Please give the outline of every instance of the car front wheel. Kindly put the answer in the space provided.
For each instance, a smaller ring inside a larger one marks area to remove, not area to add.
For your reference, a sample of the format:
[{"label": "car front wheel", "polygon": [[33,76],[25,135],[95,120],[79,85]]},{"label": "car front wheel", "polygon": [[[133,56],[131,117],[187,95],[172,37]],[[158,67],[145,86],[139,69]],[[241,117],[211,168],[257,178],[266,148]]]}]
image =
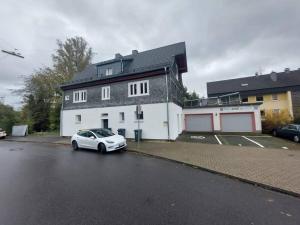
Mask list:
[{"label": "car front wheel", "polygon": [[106,153],[106,146],[102,143],[101,142],[98,146],[98,151],[102,153]]},{"label": "car front wheel", "polygon": [[293,140],[295,140],[293,141],[298,143],[299,141],[299,136],[294,136]]},{"label": "car front wheel", "polygon": [[275,131],[274,129],[272,133],[275,138],[277,135],[276,129]]},{"label": "car front wheel", "polygon": [[73,151],[74,149],[75,151],[78,150],[78,145],[76,141],[73,141],[72,144]]}]

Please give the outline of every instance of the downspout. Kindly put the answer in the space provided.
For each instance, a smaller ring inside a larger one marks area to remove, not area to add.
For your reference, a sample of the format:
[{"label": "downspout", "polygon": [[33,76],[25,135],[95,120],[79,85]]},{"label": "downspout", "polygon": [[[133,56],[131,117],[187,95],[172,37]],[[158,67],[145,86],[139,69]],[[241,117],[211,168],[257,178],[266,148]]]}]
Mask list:
[{"label": "downspout", "polygon": [[62,136],[62,128],[63,130],[62,124],[63,126],[62,119],[64,105],[65,93],[65,91],[63,91],[62,100],[60,114],[60,136]]},{"label": "downspout", "polygon": [[165,73],[166,89],[166,103],[167,119],[167,126],[168,138],[168,142],[170,139],[170,134],[169,119],[169,97],[168,84],[167,67],[164,67]]}]

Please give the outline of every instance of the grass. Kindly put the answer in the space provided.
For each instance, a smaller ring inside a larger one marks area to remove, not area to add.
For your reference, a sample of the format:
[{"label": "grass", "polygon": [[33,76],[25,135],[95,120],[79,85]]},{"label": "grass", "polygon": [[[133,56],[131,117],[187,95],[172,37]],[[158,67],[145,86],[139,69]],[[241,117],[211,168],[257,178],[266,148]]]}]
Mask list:
[{"label": "grass", "polygon": [[47,131],[43,132],[35,132],[29,135],[34,136],[60,136],[60,135],[59,131]]}]

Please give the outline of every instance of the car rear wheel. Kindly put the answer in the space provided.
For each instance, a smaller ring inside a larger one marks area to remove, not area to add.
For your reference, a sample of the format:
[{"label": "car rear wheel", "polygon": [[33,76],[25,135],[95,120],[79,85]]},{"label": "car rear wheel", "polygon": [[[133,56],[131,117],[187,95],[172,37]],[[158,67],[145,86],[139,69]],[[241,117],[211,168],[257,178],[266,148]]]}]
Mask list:
[{"label": "car rear wheel", "polygon": [[294,136],[293,140],[295,140],[293,141],[298,143],[299,141],[299,136]]},{"label": "car rear wheel", "polygon": [[273,130],[272,134],[275,138],[277,135],[277,131],[275,130]]},{"label": "car rear wheel", "polygon": [[103,143],[99,143],[98,147],[98,151],[102,153],[106,153],[106,147]]},{"label": "car rear wheel", "polygon": [[75,151],[79,149],[78,146],[77,142],[75,141],[73,141],[72,144],[73,151],[74,149]]}]

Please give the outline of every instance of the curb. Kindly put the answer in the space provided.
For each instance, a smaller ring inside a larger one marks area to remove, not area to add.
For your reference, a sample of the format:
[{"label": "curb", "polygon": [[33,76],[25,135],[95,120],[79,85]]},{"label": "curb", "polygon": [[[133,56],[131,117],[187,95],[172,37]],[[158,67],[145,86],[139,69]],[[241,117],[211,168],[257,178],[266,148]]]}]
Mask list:
[{"label": "curb", "polygon": [[60,145],[64,145],[68,146],[66,145],[72,145],[68,143],[63,143],[47,142],[41,142],[26,140],[12,140],[4,139],[3,141],[11,142],[15,142],[28,143],[33,143],[48,144]]},{"label": "curb", "polygon": [[280,193],[289,195],[295,197],[300,198],[300,193],[290,191],[276,187],[261,183],[250,180],[232,175],[221,172],[196,165],[188,163],[187,163],[173,159],[168,158],[161,156],[154,155],[147,153],[141,152],[137,150],[128,148],[127,150],[132,152],[151,157],[160,159],[167,160],[173,162],[179,163],[190,167],[202,170],[208,172],[226,177],[232,179],[238,180],[242,182],[246,183],[263,188],[269,190],[275,191]]}]

